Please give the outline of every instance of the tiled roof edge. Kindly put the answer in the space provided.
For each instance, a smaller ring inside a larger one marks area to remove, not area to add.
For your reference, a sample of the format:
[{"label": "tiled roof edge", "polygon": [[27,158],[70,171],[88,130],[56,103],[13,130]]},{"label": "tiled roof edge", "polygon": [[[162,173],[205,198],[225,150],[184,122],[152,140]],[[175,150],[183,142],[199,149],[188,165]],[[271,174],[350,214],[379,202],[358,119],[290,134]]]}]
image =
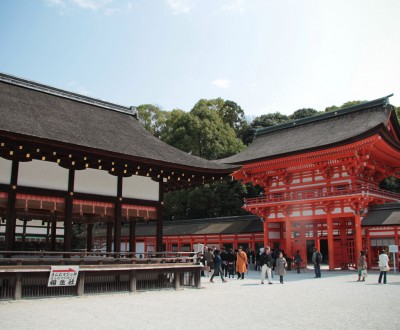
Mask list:
[{"label": "tiled roof edge", "polygon": [[127,107],[98,99],[67,91],[39,83],[0,72],[0,81],[11,84],[30,89],[64,98],[88,104],[119,112],[125,113],[137,117],[137,111],[135,107]]},{"label": "tiled roof edge", "polygon": [[319,121],[349,113],[356,112],[363,109],[375,107],[381,105],[385,107],[389,102],[389,98],[394,95],[391,94],[384,97],[374,100],[366,102],[356,105],[333,111],[318,115],[310,117],[300,119],[286,123],[281,124],[269,127],[257,129],[254,136],[259,136],[264,134],[273,132],[285,129],[290,127],[297,126]]}]

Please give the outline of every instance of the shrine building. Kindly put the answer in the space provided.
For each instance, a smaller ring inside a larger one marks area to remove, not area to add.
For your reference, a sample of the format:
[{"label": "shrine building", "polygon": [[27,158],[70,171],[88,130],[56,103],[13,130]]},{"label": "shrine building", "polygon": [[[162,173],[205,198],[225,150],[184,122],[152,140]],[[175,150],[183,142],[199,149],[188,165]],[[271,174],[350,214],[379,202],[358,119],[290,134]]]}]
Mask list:
[{"label": "shrine building", "polygon": [[167,191],[189,187],[209,181],[221,180],[228,176],[236,166],[206,160],[186,153],[166,144],[146,131],[138,121],[136,109],[69,92],[24,79],[5,74],[0,75],[0,251],[25,250],[29,243],[35,249],[72,251],[73,224],[87,224],[87,252],[92,250],[92,233],[94,224],[100,224],[106,227],[105,249],[109,252],[121,252],[121,223],[129,224],[129,251],[135,251],[135,236],[136,222],[156,220],[155,251],[162,251],[163,223],[163,194]]},{"label": "shrine building", "polygon": [[[222,162],[242,166],[232,174],[235,179],[260,185],[264,188],[264,195],[246,200],[243,208],[263,219],[263,241],[265,246],[277,238],[271,236],[271,230],[278,225],[280,231],[278,246],[291,256],[298,250],[305,256],[309,247],[313,246],[326,251],[330,269],[341,267],[354,266],[361,250],[371,252],[369,258],[375,259],[376,255],[371,255],[380,235],[389,236],[398,246],[399,218],[383,223],[394,214],[399,214],[396,205],[384,208],[387,203],[399,203],[400,195],[379,188],[379,183],[388,176],[400,177],[400,129],[394,107],[388,103],[389,96],[358,105],[279,125],[258,130],[252,144],[243,152],[222,160]],[[364,221],[366,226],[362,228]]]}]

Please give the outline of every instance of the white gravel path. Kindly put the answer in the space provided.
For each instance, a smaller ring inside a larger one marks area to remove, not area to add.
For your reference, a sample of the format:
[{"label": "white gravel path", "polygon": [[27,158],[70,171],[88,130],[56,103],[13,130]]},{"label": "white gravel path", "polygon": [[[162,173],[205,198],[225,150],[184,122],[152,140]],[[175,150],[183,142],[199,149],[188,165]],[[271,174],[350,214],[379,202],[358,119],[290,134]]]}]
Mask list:
[{"label": "white gravel path", "polygon": [[305,273],[298,274],[289,272],[285,277],[285,284],[279,284],[279,278],[275,276],[273,285],[261,285],[258,272],[250,271],[244,280],[228,279],[228,283],[222,284],[220,278],[216,278],[214,283],[210,283],[208,277],[202,278],[202,289],[184,289],[177,291],[162,291],[75,297],[0,302],[0,330],[29,329],[184,329],[315,329],[400,329],[400,275],[390,272],[387,285],[377,284],[378,272],[370,272],[366,282],[356,282],[357,276],[355,271],[323,271],[321,279],[314,279],[313,271],[309,270]]}]

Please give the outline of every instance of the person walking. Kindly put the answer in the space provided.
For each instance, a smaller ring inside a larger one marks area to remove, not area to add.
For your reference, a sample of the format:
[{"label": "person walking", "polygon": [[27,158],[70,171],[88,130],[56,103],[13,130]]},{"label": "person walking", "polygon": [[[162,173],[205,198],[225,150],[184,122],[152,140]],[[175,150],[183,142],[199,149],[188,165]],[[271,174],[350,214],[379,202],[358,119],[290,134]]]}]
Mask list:
[{"label": "person walking", "polygon": [[384,248],[381,252],[381,253],[379,256],[379,263],[380,273],[378,283],[380,284],[382,280],[382,276],[383,278],[383,283],[386,284],[387,282],[387,271],[389,271],[390,270],[389,265],[389,259],[387,253],[386,255]]},{"label": "person walking", "polygon": [[297,274],[300,274],[301,265],[303,261],[301,257],[300,252],[301,251],[297,250],[295,255],[294,256],[294,262],[296,266],[297,272]]},{"label": "person walking", "polygon": [[259,262],[261,269],[261,276],[260,274],[261,280],[261,284],[264,284],[264,280],[267,273],[268,283],[269,284],[273,284],[272,282],[272,278],[271,274],[272,272],[273,260],[271,255],[271,251],[269,246],[266,246],[264,250],[260,256],[259,261]]},{"label": "person walking", "polygon": [[206,254],[205,253],[206,263],[209,268],[208,274],[209,273],[214,269],[214,254],[212,248],[208,248]]},{"label": "person walking", "polygon": [[315,278],[321,278],[320,264],[322,261],[322,256],[320,252],[318,251],[316,247],[313,247],[313,250],[312,261],[314,264],[315,274]]},{"label": "person walking", "polygon": [[[358,282],[360,281],[365,281],[367,265],[365,253],[364,251],[360,251],[360,256],[358,259],[357,270],[358,268]],[[362,280],[361,279],[362,276]]]},{"label": "person walking", "polygon": [[228,282],[224,279],[223,274],[222,267],[222,262],[219,250],[215,250],[214,253],[214,271],[209,282],[214,283],[213,278],[216,276],[220,275],[221,279],[223,283]]},{"label": "person walking", "polygon": [[278,257],[276,261],[276,274],[280,276],[280,283],[283,284],[284,284],[283,279],[283,277],[286,273],[286,268],[287,262],[285,258],[284,259],[283,254],[284,253],[280,252]]},{"label": "person walking", "polygon": [[243,280],[244,278],[244,274],[247,270],[247,255],[243,250],[242,246],[239,246],[236,258],[236,270],[238,278],[239,279]]}]

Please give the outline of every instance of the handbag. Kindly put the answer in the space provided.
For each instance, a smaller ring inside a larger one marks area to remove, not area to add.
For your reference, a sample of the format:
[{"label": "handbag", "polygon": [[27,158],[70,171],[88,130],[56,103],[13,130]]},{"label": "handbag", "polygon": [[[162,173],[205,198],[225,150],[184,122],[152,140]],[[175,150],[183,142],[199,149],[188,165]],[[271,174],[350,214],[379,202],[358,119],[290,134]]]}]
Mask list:
[{"label": "handbag", "polygon": [[361,276],[365,278],[366,277],[368,276],[367,271],[366,269],[362,269],[361,274]]},{"label": "handbag", "polygon": [[384,266],[382,269],[382,271],[389,271],[390,269],[390,267],[388,266]]}]

